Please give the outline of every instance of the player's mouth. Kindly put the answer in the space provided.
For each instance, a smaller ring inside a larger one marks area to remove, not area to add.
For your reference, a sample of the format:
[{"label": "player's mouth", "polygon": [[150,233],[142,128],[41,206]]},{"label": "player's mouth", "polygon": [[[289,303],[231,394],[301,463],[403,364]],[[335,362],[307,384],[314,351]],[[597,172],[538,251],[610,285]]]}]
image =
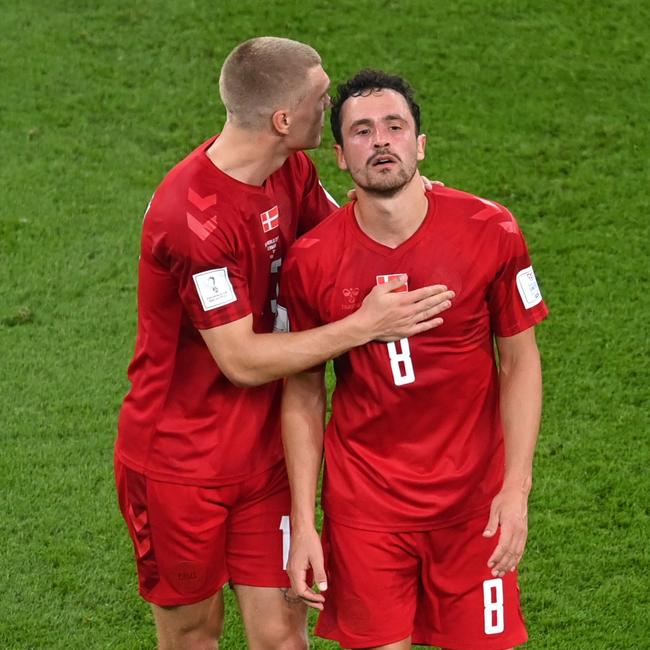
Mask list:
[{"label": "player's mouth", "polygon": [[371,158],[369,162],[370,166],[377,168],[388,167],[398,163],[398,157],[390,154],[377,154]]}]

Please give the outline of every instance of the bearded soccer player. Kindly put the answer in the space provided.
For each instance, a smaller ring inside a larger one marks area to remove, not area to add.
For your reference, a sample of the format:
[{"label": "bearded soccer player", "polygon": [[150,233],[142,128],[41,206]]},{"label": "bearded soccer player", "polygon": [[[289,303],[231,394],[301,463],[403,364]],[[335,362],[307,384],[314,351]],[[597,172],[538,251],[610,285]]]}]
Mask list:
[{"label": "bearded soccer player", "polygon": [[[338,166],[352,175],[358,199],[331,215],[293,245],[285,266],[280,297],[293,332],[332,323],[354,312],[375,286],[403,276],[410,291],[435,282],[447,286],[454,296],[441,327],[394,342],[370,342],[335,359],[336,385],[329,424],[324,432],[325,392],[322,365],[287,379],[283,400],[283,437],[292,495],[292,536],[288,570],[297,595],[321,611],[315,632],[346,647],[404,650],[417,643],[458,650],[503,650],[524,642],[527,636],[520,609],[516,568],[523,554],[527,533],[527,504],[541,408],[541,367],[533,327],[547,316],[520,228],[506,207],[454,189],[436,188],[423,195],[417,165],[425,154],[425,136],[419,133],[419,109],[405,81],[377,71],[363,71],[338,89],[331,116]],[[324,443],[325,462],[322,545],[314,526],[314,500]],[[307,583],[310,569],[320,592]]]},{"label": "bearded soccer player", "polygon": [[222,586],[229,581],[238,597],[250,649],[306,648],[305,608],[287,596],[289,582],[285,568],[289,528],[289,494],[279,429],[280,377],[312,366],[377,337],[400,338],[437,325],[447,297],[439,286],[398,296],[381,286],[354,315],[335,324],[300,334],[273,333],[278,275],[285,252],[295,238],[336,208],[320,184],[314,166],[302,150],[319,145],[325,111],[329,104],[329,81],[317,53],[309,46],[285,39],[263,37],[240,44],[228,57],[221,71],[220,88],[228,119],[220,136],[208,139],[169,172],[156,191],[144,218],[139,268],[138,329],[135,354],[128,372],[132,385],[121,410],[114,459],[119,500],[135,549],[141,595],[152,604],[160,649],[216,649],[223,620]]}]

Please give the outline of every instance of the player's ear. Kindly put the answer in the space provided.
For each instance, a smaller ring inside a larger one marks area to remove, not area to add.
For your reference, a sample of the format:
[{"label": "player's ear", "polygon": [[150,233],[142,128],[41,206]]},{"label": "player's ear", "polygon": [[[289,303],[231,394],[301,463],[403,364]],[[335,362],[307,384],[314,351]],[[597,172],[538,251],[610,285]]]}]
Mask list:
[{"label": "player's ear", "polygon": [[425,158],[426,140],[426,134],[421,134],[417,136],[417,160],[420,161]]},{"label": "player's ear", "polygon": [[342,146],[338,144],[334,144],[334,149],[338,166],[340,170],[347,171],[348,167],[344,155]]},{"label": "player's ear", "polygon": [[286,109],[279,109],[273,113],[272,118],[272,123],[273,127],[276,131],[282,135],[287,135],[289,131],[291,123],[291,117],[289,113]]}]

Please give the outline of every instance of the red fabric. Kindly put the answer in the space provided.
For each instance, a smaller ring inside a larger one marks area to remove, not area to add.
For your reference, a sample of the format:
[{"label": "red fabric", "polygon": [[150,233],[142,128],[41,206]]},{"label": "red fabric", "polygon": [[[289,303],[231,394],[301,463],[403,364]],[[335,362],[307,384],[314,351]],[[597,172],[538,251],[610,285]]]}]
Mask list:
[{"label": "red fabric", "polygon": [[394,533],[355,529],[327,520],[322,534],[328,580],[324,610],[320,615],[315,632],[320,636],[338,641],[344,648],[367,648],[395,642],[411,636],[413,643],[462,650],[502,650],[526,642],[527,634],[521,612],[516,572],[509,573],[500,580],[493,578],[486,563],[497,543],[497,538],[485,539],[481,534],[488,517],[487,513],[453,527],[426,531]]},{"label": "red fabric", "polygon": [[147,601],[163,606],[187,605],[207,598],[215,593],[228,581],[235,584],[275,587],[288,587],[290,583],[283,565],[283,535],[280,526],[282,518],[290,513],[290,495],[284,462],[241,483],[220,487],[206,487],[175,484],[153,480],[127,467],[116,459],[115,470],[120,508],[127,524],[134,546],[141,595]]},{"label": "red fabric", "polygon": [[[219,171],[204,153],[215,138],[209,139],[171,170],[156,191],[143,223],[138,292],[138,329],[135,353],[129,368],[131,387],[120,412],[116,450],[121,462],[147,476],[168,481],[200,485],[218,485],[234,482],[276,464],[282,457],[279,429],[280,382],[247,389],[233,387],[217,366],[197,330],[216,327],[252,313],[255,332],[272,332],[279,270],[288,247],[300,233],[334,210],[320,184],[313,164],[303,152],[294,155],[260,187],[244,184]],[[271,211],[274,227],[266,232],[260,215]],[[203,277],[203,295],[198,288]]]},{"label": "red fabric", "polygon": [[457,293],[441,327],[392,345],[375,341],[337,358],[334,363],[337,381],[325,442],[326,467],[322,505],[330,518],[342,524],[372,530],[426,530],[463,521],[484,510],[500,487],[503,475],[503,438],[498,403],[498,381],[492,335],[509,336],[533,326],[548,314],[543,301],[526,310],[516,285],[517,274],[531,265],[523,236],[506,208],[446,187],[430,192],[427,217],[413,236],[394,250],[369,239],[357,225],[352,205],[343,207],[309,233],[309,247],[298,241],[289,254],[283,273],[281,304],[287,307],[291,330],[303,330],[342,318],[356,310],[377,281],[377,275],[407,274],[409,291],[429,284],[445,284]]}]

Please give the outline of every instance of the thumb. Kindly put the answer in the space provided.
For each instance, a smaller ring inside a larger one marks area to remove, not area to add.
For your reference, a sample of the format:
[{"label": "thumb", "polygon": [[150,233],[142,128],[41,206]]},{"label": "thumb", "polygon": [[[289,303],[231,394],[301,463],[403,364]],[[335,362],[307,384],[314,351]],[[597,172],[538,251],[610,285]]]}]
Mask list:
[{"label": "thumb", "polygon": [[490,513],[490,516],[486,526],[482,534],[484,538],[485,537],[492,537],[496,533],[499,523],[499,517],[497,511],[493,508]]}]

